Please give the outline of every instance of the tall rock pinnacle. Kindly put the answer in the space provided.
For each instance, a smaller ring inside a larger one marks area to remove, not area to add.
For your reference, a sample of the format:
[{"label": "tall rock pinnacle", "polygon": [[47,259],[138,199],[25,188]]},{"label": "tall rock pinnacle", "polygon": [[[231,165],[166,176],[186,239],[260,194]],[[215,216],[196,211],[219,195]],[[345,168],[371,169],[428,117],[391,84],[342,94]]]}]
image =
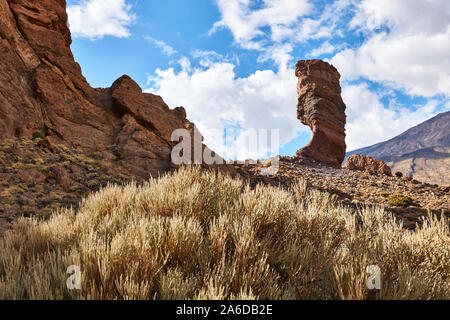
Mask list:
[{"label": "tall rock pinnacle", "polygon": [[296,65],[296,75],[299,79],[297,88],[298,92],[298,104],[297,111],[298,119],[304,124],[310,126],[313,133],[312,139],[307,146],[297,151],[297,156],[311,158],[336,168],[340,168],[345,157],[346,152],[345,133],[346,116],[345,113],[346,107],[341,97],[340,75],[336,68],[328,63],[320,60],[299,60]]}]

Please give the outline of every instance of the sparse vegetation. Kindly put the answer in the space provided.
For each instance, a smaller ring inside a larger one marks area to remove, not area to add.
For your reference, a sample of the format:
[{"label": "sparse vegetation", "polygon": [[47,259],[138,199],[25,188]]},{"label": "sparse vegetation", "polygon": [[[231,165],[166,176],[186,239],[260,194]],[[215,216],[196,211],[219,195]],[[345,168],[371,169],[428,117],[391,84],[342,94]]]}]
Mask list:
[{"label": "sparse vegetation", "polygon": [[[444,216],[440,219],[430,215],[416,231],[406,230],[380,207],[353,209],[342,207],[329,194],[307,189],[306,181],[300,181],[289,190],[259,185],[254,190],[242,181],[211,172],[188,168],[140,186],[130,184],[124,187],[110,186],[84,200],[78,210],[65,209],[53,215],[50,220],[20,219],[0,241],[0,299],[373,299],[448,299],[450,290],[450,241],[448,219]],[[66,287],[67,268],[71,265],[80,265],[82,273],[82,290],[69,291]],[[370,265],[378,265],[382,272],[382,288],[378,291],[368,291],[366,268]]]},{"label": "sparse vegetation", "polygon": [[[26,214],[43,217],[63,206],[72,206],[77,207],[82,196],[86,196],[93,191],[97,191],[102,186],[108,183],[123,184],[135,178],[108,170],[106,164],[100,160],[94,159],[82,152],[62,146],[55,146],[53,152],[48,153],[41,149],[36,141],[25,139],[10,138],[0,141],[0,218],[6,217],[11,219]],[[73,183],[67,190],[58,184],[55,170],[59,166],[72,175],[72,169],[79,169],[79,175],[73,175]],[[20,171],[26,171],[22,175],[26,177],[31,173],[36,176],[42,175],[42,178],[35,181],[25,181],[18,175]],[[97,178],[90,177],[99,176],[101,172],[101,176]]]},{"label": "sparse vegetation", "polygon": [[415,205],[414,201],[410,197],[399,194],[395,194],[390,197],[388,202],[390,206],[407,208],[407,207]]}]

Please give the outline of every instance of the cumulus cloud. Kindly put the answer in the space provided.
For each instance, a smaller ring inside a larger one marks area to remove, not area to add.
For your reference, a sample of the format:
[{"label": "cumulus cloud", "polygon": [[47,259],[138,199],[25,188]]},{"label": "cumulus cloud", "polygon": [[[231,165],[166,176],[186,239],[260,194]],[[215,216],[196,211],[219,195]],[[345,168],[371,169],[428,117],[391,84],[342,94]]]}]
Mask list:
[{"label": "cumulus cloud", "polygon": [[446,0],[399,0],[395,1],[385,0],[363,0],[357,7],[356,13],[351,22],[351,26],[367,34],[367,40],[359,48],[342,50],[331,61],[341,72],[343,79],[349,80],[363,78],[382,83],[398,89],[403,89],[407,94],[429,97],[441,94],[450,96],[450,27],[450,2]]},{"label": "cumulus cloud", "polygon": [[361,83],[356,85],[349,85],[343,86],[342,95],[347,107],[347,144],[348,150],[353,150],[372,145],[389,139],[394,137],[434,116],[438,112],[440,104],[438,100],[430,99],[425,105],[417,106],[413,109],[393,103],[387,107],[380,101],[381,97],[370,90],[366,83]]},{"label": "cumulus cloud", "polygon": [[390,0],[362,0],[357,5],[357,11],[351,22],[353,28],[359,27],[371,31],[377,29],[381,26],[385,25],[396,32],[404,34],[423,33],[432,35],[448,30],[450,15],[450,3],[446,0],[398,0],[394,1]]},{"label": "cumulus cloud", "polygon": [[70,29],[74,37],[79,37],[88,38],[94,40],[103,38],[105,36],[112,36],[120,38],[125,38],[131,36],[129,26],[134,22],[135,18],[131,11],[131,6],[127,4],[125,0],[80,0],[77,4],[69,6],[67,10],[69,18]]},{"label": "cumulus cloud", "polygon": [[166,54],[170,56],[171,55],[173,55],[177,53],[177,51],[171,46],[162,41],[155,39],[154,38],[149,36],[145,36],[144,38],[149,42],[154,45],[158,47]]},{"label": "cumulus cloud", "polygon": [[[211,62],[208,67],[192,68],[183,67],[181,71],[177,72],[172,68],[156,71],[157,76],[152,78],[153,86],[146,91],[163,96],[171,107],[183,105],[187,110],[190,120],[194,122],[205,137],[205,143],[212,149],[221,154],[229,154],[233,147],[233,141],[225,141],[223,136],[225,128],[236,128],[235,138],[245,135],[250,130],[269,129],[280,129],[280,143],[284,144],[296,137],[301,130],[309,130],[297,121],[295,105],[297,101],[294,70],[282,68],[276,72],[269,70],[256,71],[248,77],[238,78],[235,73],[235,65],[229,62]],[[240,150],[239,159],[263,157],[268,150],[261,150]]]},{"label": "cumulus cloud", "polygon": [[322,45],[312,50],[308,55],[310,57],[320,57],[321,55],[334,53],[336,50],[335,46],[333,45],[328,41],[327,41],[323,43],[322,44]]},{"label": "cumulus cloud", "polygon": [[[321,44],[310,51],[308,56],[316,57],[337,52],[331,61],[339,70],[344,81],[342,94],[348,109],[347,138],[348,150],[364,147],[389,139],[449,108],[450,78],[450,2],[446,0],[338,0],[320,7],[325,2],[278,0],[216,0],[222,19],[213,25],[210,34],[221,28],[228,28],[241,48],[259,51],[258,62],[274,61],[278,70],[259,70],[246,77],[236,77],[235,69],[239,64],[238,57],[221,55],[213,51],[192,50],[190,59],[183,57],[177,62],[181,68],[158,69],[149,79],[149,91],[163,96],[171,107],[182,105],[186,107],[190,120],[195,122],[205,137],[205,143],[220,153],[232,147],[233,139],[224,141],[223,132],[225,128],[236,128],[236,136],[241,136],[252,129],[280,129],[281,144],[286,144],[308,129],[297,120],[295,106],[297,102],[295,84],[297,80],[291,67],[293,56],[299,46],[312,39],[322,39]],[[400,89],[412,96],[420,96],[429,98],[423,105],[410,106],[401,105],[395,99],[396,91],[392,89]],[[370,90],[369,80],[380,84],[384,93],[391,92],[393,96],[389,103],[384,103],[384,97]],[[265,156],[263,151],[251,152],[245,151],[238,158]],[[352,41],[355,34],[363,39],[362,43]],[[356,47],[351,47],[342,40],[346,39]]]},{"label": "cumulus cloud", "polygon": [[196,49],[191,52],[191,56],[194,58],[199,59],[199,62],[200,66],[205,67],[209,67],[218,62],[228,62],[233,63],[238,66],[240,64],[240,60],[238,56],[236,54],[226,55],[225,56],[216,52],[211,50],[207,51]]},{"label": "cumulus cloud", "polygon": [[313,7],[308,0],[262,0],[261,8],[254,10],[255,1],[249,0],[216,0],[217,4],[221,13],[222,17],[221,21],[216,22],[210,32],[210,34],[221,28],[228,28],[232,33],[236,42],[245,48],[250,49],[260,49],[262,44],[258,41],[254,41],[255,38],[266,35],[261,29],[264,27],[272,28],[275,36],[278,36],[283,28],[288,28],[295,24],[300,17],[310,13]]}]

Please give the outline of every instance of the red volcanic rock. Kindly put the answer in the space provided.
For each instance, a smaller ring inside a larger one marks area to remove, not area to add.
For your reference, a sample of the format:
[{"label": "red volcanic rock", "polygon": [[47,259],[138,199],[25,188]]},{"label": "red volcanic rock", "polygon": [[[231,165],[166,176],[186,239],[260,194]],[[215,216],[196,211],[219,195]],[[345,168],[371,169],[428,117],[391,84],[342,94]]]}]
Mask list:
[{"label": "red volcanic rock", "polygon": [[171,139],[172,131],[181,128],[185,128],[193,132],[194,125],[186,119],[186,113],[183,108],[169,109],[161,97],[143,93],[137,83],[126,75],[114,82],[111,88],[101,89],[92,89],[83,76],[79,65],[75,61],[70,49],[71,41],[65,0],[0,0],[0,139],[12,136],[31,138],[34,132],[40,132],[47,137],[41,144],[43,149],[51,151],[54,145],[63,144],[69,147],[79,148],[87,152],[99,152],[119,170],[144,178],[158,175],[173,168],[171,161],[171,151],[174,145]]},{"label": "red volcanic rock", "polygon": [[336,68],[326,62],[319,60],[299,60],[296,66],[296,75],[299,79],[297,88],[298,92],[298,119],[304,124],[310,126],[313,133],[312,139],[308,145],[297,152],[297,156],[311,158],[336,168],[340,168],[346,154],[345,133],[346,116],[345,113],[346,107],[341,97],[340,76]]},{"label": "red volcanic rock", "polygon": [[348,157],[343,167],[353,170],[365,171],[371,174],[381,174],[389,176],[393,176],[390,167],[385,164],[382,160],[376,160],[371,157],[357,154]]}]

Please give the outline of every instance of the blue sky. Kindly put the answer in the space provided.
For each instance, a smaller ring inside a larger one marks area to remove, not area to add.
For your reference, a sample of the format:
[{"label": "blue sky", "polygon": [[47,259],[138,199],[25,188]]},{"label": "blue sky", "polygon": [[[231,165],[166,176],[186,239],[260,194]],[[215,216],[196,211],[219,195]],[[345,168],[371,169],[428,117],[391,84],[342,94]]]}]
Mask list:
[{"label": "blue sky", "polygon": [[[161,95],[170,107],[184,106],[191,121],[195,122],[205,137],[206,144],[221,154],[234,144],[223,140],[224,129],[233,128],[235,138],[243,136],[252,130],[280,129],[281,155],[291,155],[309,141],[311,134],[296,118],[296,82],[294,67],[296,60],[318,58],[327,60],[337,67],[342,77],[343,98],[347,106],[347,138],[348,150],[363,147],[389,139],[443,111],[450,110],[450,2],[446,0],[191,0],[68,0],[69,21],[73,37],[72,50],[90,84],[95,87],[109,87],[115,79],[124,74],[130,75],[145,91]],[[254,152],[243,152],[239,157],[263,157],[269,150],[262,149]]]}]

